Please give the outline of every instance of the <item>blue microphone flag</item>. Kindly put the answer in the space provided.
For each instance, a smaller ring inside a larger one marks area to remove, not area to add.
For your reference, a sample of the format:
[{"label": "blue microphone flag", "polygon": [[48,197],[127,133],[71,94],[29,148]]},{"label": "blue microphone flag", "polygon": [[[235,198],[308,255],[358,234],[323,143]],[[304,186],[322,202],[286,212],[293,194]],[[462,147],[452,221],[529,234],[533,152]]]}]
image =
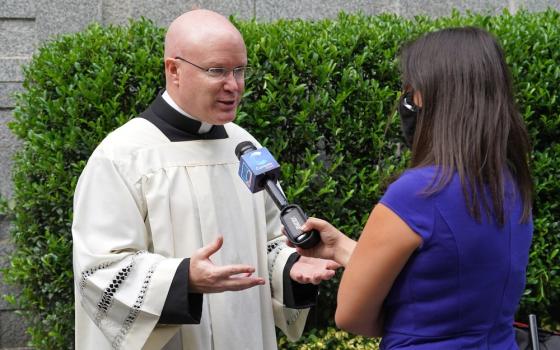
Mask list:
[{"label": "blue microphone flag", "polygon": [[265,147],[247,152],[240,156],[240,164],[238,174],[252,193],[258,192],[264,188],[264,182],[262,181],[265,177],[274,181],[276,181],[280,174],[280,166],[268,150]]}]

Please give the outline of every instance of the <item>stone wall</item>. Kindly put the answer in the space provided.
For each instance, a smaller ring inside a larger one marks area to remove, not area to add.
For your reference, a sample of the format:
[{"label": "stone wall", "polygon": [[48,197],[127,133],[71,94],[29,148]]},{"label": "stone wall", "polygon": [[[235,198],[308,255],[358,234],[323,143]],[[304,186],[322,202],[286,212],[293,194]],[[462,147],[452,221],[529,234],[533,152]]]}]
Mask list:
[{"label": "stone wall", "polygon": [[[549,7],[560,9],[560,0],[451,0],[443,1],[421,0],[232,0],[224,1],[212,0],[200,1],[178,0],[0,0],[0,197],[9,199],[12,193],[11,178],[11,158],[21,144],[9,131],[7,124],[11,119],[14,106],[13,93],[21,90],[23,75],[21,66],[26,64],[39,45],[58,34],[78,31],[94,21],[106,24],[126,24],[129,18],[145,17],[154,20],[159,26],[167,26],[173,18],[192,8],[205,8],[217,11],[225,15],[233,14],[240,18],[248,19],[255,18],[260,21],[269,21],[281,18],[317,19],[336,16],[339,11],[353,12],[360,11],[366,14],[377,14],[383,12],[391,12],[406,16],[425,14],[432,16],[448,16],[453,8],[463,12],[469,10],[476,12],[498,13],[505,9],[515,12],[522,7],[532,11],[542,11]],[[0,349],[15,349],[26,345],[25,325],[10,305],[0,299]],[[0,215],[0,266],[7,266],[6,253],[11,249],[8,237],[9,221]],[[0,280],[0,294],[13,293]]]}]

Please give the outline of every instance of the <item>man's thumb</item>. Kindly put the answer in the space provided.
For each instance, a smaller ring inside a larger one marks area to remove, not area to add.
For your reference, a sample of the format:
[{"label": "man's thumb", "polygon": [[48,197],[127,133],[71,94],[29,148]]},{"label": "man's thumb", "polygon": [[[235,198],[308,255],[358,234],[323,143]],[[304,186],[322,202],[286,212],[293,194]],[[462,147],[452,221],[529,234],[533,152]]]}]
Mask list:
[{"label": "man's thumb", "polygon": [[201,248],[201,252],[204,257],[208,258],[215,253],[222,247],[223,243],[223,236],[220,235],[217,239],[212,242]]}]

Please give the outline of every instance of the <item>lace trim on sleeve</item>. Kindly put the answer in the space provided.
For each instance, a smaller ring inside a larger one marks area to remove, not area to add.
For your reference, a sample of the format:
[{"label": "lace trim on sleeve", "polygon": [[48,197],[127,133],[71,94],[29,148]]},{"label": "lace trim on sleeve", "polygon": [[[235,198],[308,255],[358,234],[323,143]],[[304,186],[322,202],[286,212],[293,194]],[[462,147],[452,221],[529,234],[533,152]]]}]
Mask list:
[{"label": "lace trim on sleeve", "polygon": [[[115,293],[116,293],[121,285],[127,278],[135,265],[136,257],[142,254],[146,254],[148,251],[139,251],[130,257],[131,260],[129,264],[121,269],[113,276],[112,280],[104,290],[97,304],[97,311],[94,318],[94,323],[99,327],[101,327],[101,321],[105,318],[113,303]],[[83,297],[89,278],[98,271],[108,268],[118,263],[120,261],[113,261],[109,262],[104,262],[82,272],[80,283],[80,293]]]},{"label": "lace trim on sleeve", "polygon": [[116,337],[114,339],[112,343],[112,348],[116,350],[120,349],[122,342],[125,338],[138,316],[140,309],[144,302],[145,296],[151,282],[152,276],[159,262],[152,265],[147,272],[146,276],[143,283],[136,300],[132,307]]},{"label": "lace trim on sleeve", "polygon": [[286,322],[288,326],[290,326],[296,322],[303,311],[305,309],[289,309],[289,315]]},{"label": "lace trim on sleeve", "polygon": [[286,247],[286,246],[282,238],[278,238],[267,243],[268,267],[268,272],[269,282],[272,287],[272,275],[278,257],[281,250]]}]

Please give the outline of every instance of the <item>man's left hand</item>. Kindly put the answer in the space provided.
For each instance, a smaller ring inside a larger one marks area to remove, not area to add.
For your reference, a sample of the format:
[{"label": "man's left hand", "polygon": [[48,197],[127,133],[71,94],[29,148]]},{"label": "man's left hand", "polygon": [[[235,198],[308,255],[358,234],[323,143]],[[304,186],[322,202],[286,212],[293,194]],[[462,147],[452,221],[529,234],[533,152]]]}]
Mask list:
[{"label": "man's left hand", "polygon": [[291,279],[301,284],[307,284],[311,283],[317,285],[322,281],[331,279],[334,276],[336,271],[341,265],[332,260],[330,260],[301,256],[296,263],[295,262],[290,271],[290,275]]}]

